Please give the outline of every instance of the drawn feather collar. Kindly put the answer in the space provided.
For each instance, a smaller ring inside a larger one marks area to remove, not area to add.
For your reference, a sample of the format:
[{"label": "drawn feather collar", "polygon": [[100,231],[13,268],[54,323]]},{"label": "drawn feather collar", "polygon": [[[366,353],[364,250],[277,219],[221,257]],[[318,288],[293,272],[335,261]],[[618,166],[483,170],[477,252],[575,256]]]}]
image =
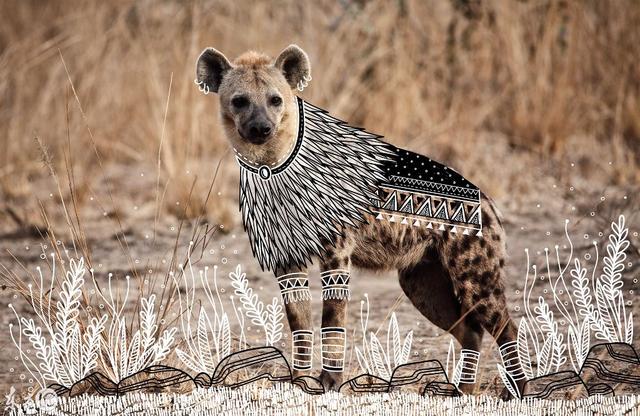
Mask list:
[{"label": "drawn feather collar", "polygon": [[344,228],[364,221],[364,213],[370,213],[371,202],[378,200],[377,188],[379,183],[385,180],[385,164],[392,160],[394,153],[389,145],[382,141],[379,136],[351,126],[333,117],[323,110],[297,98],[299,113],[298,135],[294,148],[284,162],[273,168],[263,166],[255,168],[236,157],[241,168],[240,181],[240,207],[244,229],[248,234],[253,253],[263,269],[285,271],[292,268],[305,267],[312,257],[323,254],[327,243],[333,244]]}]

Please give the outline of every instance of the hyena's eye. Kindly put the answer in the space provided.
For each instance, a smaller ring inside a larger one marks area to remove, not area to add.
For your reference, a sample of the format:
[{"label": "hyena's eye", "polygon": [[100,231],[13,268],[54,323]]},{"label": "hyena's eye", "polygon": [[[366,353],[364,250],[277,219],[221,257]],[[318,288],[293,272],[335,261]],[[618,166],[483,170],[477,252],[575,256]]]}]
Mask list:
[{"label": "hyena's eye", "polygon": [[277,106],[281,105],[282,103],[282,98],[278,96],[273,96],[270,101],[272,105]]},{"label": "hyena's eye", "polygon": [[248,105],[249,101],[246,97],[242,96],[236,96],[238,97],[234,97],[231,101],[231,104],[236,108],[242,108]]}]

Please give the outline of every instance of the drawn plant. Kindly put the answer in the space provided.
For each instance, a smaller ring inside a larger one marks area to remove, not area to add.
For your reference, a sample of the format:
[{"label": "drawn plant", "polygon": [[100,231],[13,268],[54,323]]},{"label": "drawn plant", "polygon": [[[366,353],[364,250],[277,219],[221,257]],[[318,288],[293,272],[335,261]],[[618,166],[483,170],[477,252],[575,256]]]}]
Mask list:
[{"label": "drawn plant", "polygon": [[500,378],[507,389],[512,396],[521,400],[522,396],[518,387],[517,382],[513,375],[502,365],[498,363],[496,364]]},{"label": "drawn plant", "polygon": [[258,296],[249,285],[246,273],[242,272],[240,264],[235,271],[230,272],[229,275],[236,296],[238,296],[242,304],[242,310],[252,324],[257,326],[263,329],[265,336],[265,344],[271,346],[276,344],[282,337],[282,330],[284,326],[282,322],[284,317],[283,308],[278,298],[274,297],[271,303],[265,307],[263,303]]},{"label": "drawn plant", "polygon": [[628,230],[625,226],[625,217],[620,215],[617,223],[613,221],[611,225],[612,230],[607,247],[607,254],[603,260],[604,265],[602,274],[596,282],[595,287],[596,308],[591,311],[592,320],[596,338],[613,342],[622,342],[631,343],[633,338],[633,316],[631,311],[627,317],[622,289],[623,284],[622,273],[625,268],[626,251],[629,246],[628,235]]},{"label": "drawn plant", "polygon": [[[113,275],[109,272],[108,279],[108,297],[104,296],[101,290],[96,291],[104,303],[109,320],[109,325],[106,336],[102,338],[102,352],[99,356],[102,365],[102,369],[111,380],[116,383],[129,376],[134,374],[155,363],[163,361],[171,352],[177,328],[166,329],[159,333],[157,321],[157,313],[155,309],[155,294],[140,298],[139,327],[134,333],[127,326],[124,310],[129,300],[130,288],[130,276],[126,276],[126,286],[124,298],[118,302],[116,295],[112,289],[112,281]],[[98,287],[92,272],[94,284]]]},{"label": "drawn plant", "polygon": [[[89,270],[96,292],[103,302],[106,312],[97,316],[96,311],[82,299],[85,290],[87,269],[83,258],[77,260],[72,258],[68,262],[68,269],[60,281],[56,282],[57,266],[56,256],[52,255],[50,283],[46,286],[43,272],[38,266],[39,283],[35,289],[29,284],[29,303],[38,319],[20,317],[14,307],[10,305],[18,321],[17,339],[13,331],[14,325],[10,323],[10,336],[16,346],[23,365],[43,389],[51,382],[70,387],[93,371],[100,370],[115,382],[166,358],[171,351],[176,329],[167,329],[158,334],[157,315],[155,308],[155,295],[141,298],[138,330],[131,336],[131,323],[127,323],[124,314],[124,309],[129,299],[129,276],[124,299],[117,303],[113,291],[110,273],[108,285],[108,298],[104,296],[95,279],[93,270]],[[23,346],[23,336],[27,339],[32,349]],[[31,349],[36,353],[33,359],[29,353]]]},{"label": "drawn plant", "polygon": [[[80,319],[81,306],[80,299],[86,271],[84,260],[70,260],[69,269],[64,275],[59,288],[55,287],[56,271],[56,261],[52,256],[52,266],[51,281],[47,291],[45,287],[45,281],[41,268],[37,268],[40,281],[35,292],[32,284],[28,284],[30,305],[37,317],[38,323],[31,318],[20,317],[13,306],[9,305],[18,320],[17,340],[13,330],[14,325],[10,324],[10,336],[18,351],[20,359],[27,370],[44,390],[49,381],[68,387],[85,376],[96,367],[99,353],[100,337],[107,319],[106,315],[91,318],[83,329]],[[23,344],[22,336],[25,336],[35,353],[35,361],[31,358]],[[59,299],[54,302],[54,295]]]},{"label": "drawn plant", "polygon": [[[197,273],[207,299],[213,311],[213,319],[201,303],[197,315],[194,308],[195,302],[196,274],[193,267],[190,256],[188,256],[188,272],[181,267],[182,288],[176,276],[172,274],[176,287],[184,290],[178,290],[178,296],[180,312],[180,322],[185,348],[176,348],[177,355],[184,365],[196,372],[203,372],[212,375],[219,361],[231,353],[231,336],[229,319],[223,308],[217,283],[217,266],[214,267],[213,276],[213,292],[209,280],[209,268],[207,267]],[[194,323],[194,316],[198,316]]]},{"label": "drawn plant", "polygon": [[449,344],[446,362],[445,369],[448,378],[451,383],[457,387],[459,385],[462,373],[463,365],[463,361],[461,356],[457,361],[456,359],[455,344],[452,338]]},{"label": "drawn plant", "polygon": [[446,363],[445,368],[447,376],[451,383],[457,387],[459,383],[462,369],[462,360],[456,361],[456,358],[454,341],[451,338],[449,345]]},{"label": "drawn plant", "polygon": [[[602,274],[599,278],[595,278],[598,268],[598,243],[593,241],[594,259],[590,276],[580,257],[574,257],[574,247],[568,232],[568,219],[565,223],[565,235],[570,248],[567,260],[563,263],[560,258],[559,246],[555,245],[555,254],[557,265],[557,276],[552,270],[548,249],[544,249],[549,287],[553,302],[552,305],[541,295],[531,312],[531,294],[536,282],[540,279],[536,265],[530,265],[529,253],[526,249],[527,269],[523,293],[523,303],[525,315],[520,321],[517,340],[518,355],[524,375],[529,379],[555,372],[567,361],[567,354],[574,371],[579,372],[588,354],[591,342],[592,332],[595,338],[611,342],[624,342],[631,343],[633,338],[633,316],[631,311],[627,316],[622,288],[622,274],[625,268],[626,250],[629,246],[628,231],[625,225],[625,217],[621,214],[617,221],[612,222]],[[566,339],[559,326],[567,324]],[[570,275],[570,286],[566,285],[565,276]],[[586,252],[585,261],[591,258],[591,254]],[[530,270],[534,272],[530,280]],[[555,315],[552,306],[556,311]]]},{"label": "drawn plant", "polygon": [[[356,356],[359,366],[363,372],[389,380],[395,368],[408,362],[410,355],[413,338],[413,330],[410,330],[402,340],[399,328],[395,312],[391,314],[387,330],[386,343],[381,342],[376,333],[372,331],[369,332],[369,338],[367,338],[367,329],[369,317],[369,300],[367,294],[365,294],[365,300],[361,301],[360,317],[361,327],[363,335],[362,345],[362,349],[355,347]],[[363,312],[366,304],[366,312]]]},{"label": "drawn plant", "polygon": [[[571,284],[574,289],[572,293],[574,298],[578,313],[576,316],[576,323],[570,322],[568,329],[568,348],[569,358],[575,371],[579,372],[588,354],[590,343],[592,319],[594,309],[592,303],[592,298],[587,275],[587,269],[583,267],[579,259],[574,259],[574,266],[571,272]],[[595,274],[596,266],[594,265],[593,270]],[[594,244],[595,249],[597,253],[597,245]]]}]

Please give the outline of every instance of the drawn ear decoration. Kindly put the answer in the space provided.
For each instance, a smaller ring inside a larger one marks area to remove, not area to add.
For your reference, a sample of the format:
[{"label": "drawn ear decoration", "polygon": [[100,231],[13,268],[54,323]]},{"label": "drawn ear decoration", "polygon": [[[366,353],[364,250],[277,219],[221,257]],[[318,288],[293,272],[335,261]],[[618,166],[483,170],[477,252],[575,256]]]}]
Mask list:
[{"label": "drawn ear decoration", "polygon": [[313,80],[311,79],[313,78],[309,75],[310,76],[303,76],[302,80],[298,81],[297,87],[298,91],[302,92],[308,85],[309,81]]},{"label": "drawn ear decoration", "polygon": [[276,68],[280,69],[291,88],[297,88],[300,92],[306,87],[311,79],[310,61],[307,55],[301,48],[296,45],[290,45],[282,51],[276,59],[274,65]]},{"label": "drawn ear decoration", "polygon": [[213,48],[206,48],[199,57],[196,63],[196,84],[201,85],[201,89],[206,95],[211,91],[217,93],[226,72],[233,68],[232,64],[228,60],[222,53]]},{"label": "drawn ear decoration", "polygon": [[199,90],[205,94],[203,95],[208,95],[210,91],[209,86],[203,81],[198,81],[198,79],[194,79],[194,83],[197,85],[198,85]]}]

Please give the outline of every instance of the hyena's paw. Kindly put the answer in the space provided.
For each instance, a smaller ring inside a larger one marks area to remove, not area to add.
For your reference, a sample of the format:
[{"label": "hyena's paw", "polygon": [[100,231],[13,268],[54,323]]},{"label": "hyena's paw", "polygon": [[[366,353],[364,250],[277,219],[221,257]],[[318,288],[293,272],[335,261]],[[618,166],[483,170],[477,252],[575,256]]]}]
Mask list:
[{"label": "hyena's paw", "polygon": [[471,395],[475,392],[476,384],[474,383],[460,383],[458,387],[459,391],[464,394],[467,395]]},{"label": "hyena's paw", "polygon": [[[502,391],[500,395],[501,400],[505,401],[509,401],[517,398],[510,393],[510,391],[505,387]],[[522,379],[516,382],[519,393],[522,397],[528,390],[529,389],[525,389],[526,379]]]},{"label": "hyena's paw", "polygon": [[513,399],[514,398],[513,396],[506,387],[505,387],[500,394],[500,399],[504,401],[509,401]]},{"label": "hyena's paw", "polygon": [[338,391],[343,382],[343,372],[330,372],[323,369],[319,377],[320,381],[324,388],[325,392],[332,391]]}]

